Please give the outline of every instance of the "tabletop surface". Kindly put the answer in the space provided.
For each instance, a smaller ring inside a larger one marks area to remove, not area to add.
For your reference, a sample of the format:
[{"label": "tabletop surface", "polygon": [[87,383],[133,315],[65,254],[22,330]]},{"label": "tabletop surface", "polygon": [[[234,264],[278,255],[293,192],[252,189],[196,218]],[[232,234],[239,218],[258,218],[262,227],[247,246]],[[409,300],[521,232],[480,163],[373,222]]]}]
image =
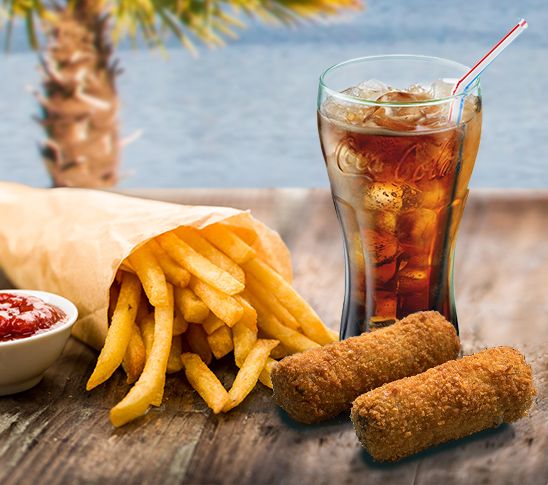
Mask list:
[{"label": "tabletop surface", "polygon": [[[108,412],[128,391],[122,371],[92,392],[85,392],[85,383],[94,366],[96,353],[72,338],[60,359],[49,369],[41,383],[33,389],[17,395],[0,398],[0,483],[88,483],[92,482],[143,483],[179,483],[388,484],[495,484],[546,485],[548,481],[548,331],[548,243],[548,191],[484,191],[472,192],[459,234],[456,259],[456,294],[464,352],[469,353],[486,346],[511,345],[523,351],[533,367],[538,394],[530,415],[518,422],[437,447],[394,464],[376,464],[359,445],[349,419],[341,417],[324,424],[309,426],[294,423],[271,401],[271,391],[259,384],[241,406],[227,414],[214,417],[180,373],[168,377],[163,406],[119,430],[109,424]],[[278,231],[291,249],[295,272],[295,286],[332,328],[338,328],[343,294],[343,260],[342,243],[330,196],[326,190],[305,189],[185,190],[132,190],[135,195],[189,204],[226,205],[252,210],[254,215]],[[232,364],[226,359],[217,363],[216,370],[227,387],[235,376]],[[9,282],[0,275],[0,288],[9,288]]]}]

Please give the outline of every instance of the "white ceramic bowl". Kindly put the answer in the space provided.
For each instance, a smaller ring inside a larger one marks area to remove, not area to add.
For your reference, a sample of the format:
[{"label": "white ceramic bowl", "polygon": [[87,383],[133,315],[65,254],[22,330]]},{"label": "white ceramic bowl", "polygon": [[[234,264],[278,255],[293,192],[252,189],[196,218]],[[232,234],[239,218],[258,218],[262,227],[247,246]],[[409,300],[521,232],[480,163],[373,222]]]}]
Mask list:
[{"label": "white ceramic bowl", "polygon": [[47,330],[42,333],[28,337],[4,342],[0,342],[0,396],[12,394],[27,390],[39,383],[47,369],[59,358],[70,335],[71,329],[78,317],[78,311],[74,304],[68,300],[58,295],[42,291],[20,290],[2,290],[0,292],[4,292],[37,297],[61,309],[67,316],[66,322]]}]

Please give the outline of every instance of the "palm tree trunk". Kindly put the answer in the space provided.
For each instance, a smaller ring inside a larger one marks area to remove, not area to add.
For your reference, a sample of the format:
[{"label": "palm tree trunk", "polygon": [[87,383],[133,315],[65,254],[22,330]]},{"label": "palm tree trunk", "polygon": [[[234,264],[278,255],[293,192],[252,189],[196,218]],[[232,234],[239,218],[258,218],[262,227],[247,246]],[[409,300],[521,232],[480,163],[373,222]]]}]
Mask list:
[{"label": "palm tree trunk", "polygon": [[82,0],[75,9],[67,9],[59,14],[55,21],[46,26],[47,46],[42,58],[43,84],[43,95],[39,96],[42,114],[40,121],[48,137],[41,147],[41,153],[55,186],[98,187],[108,187],[117,183],[119,162],[118,101],[115,85],[118,70],[115,63],[111,62],[112,48],[107,39],[108,31],[107,18],[97,11],[97,2]]}]

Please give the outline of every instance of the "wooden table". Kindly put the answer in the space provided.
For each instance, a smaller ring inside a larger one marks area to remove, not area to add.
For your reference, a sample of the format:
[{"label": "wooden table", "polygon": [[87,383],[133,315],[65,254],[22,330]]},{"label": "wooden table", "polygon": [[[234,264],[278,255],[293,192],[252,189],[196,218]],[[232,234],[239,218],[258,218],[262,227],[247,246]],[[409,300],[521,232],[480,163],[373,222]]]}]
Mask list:
[{"label": "wooden table", "polygon": [[[548,302],[548,191],[486,191],[472,193],[463,222],[457,251],[456,284],[462,339],[467,353],[488,345],[510,344],[523,350],[534,367],[538,396],[529,418],[421,453],[395,464],[377,464],[360,448],[348,418],[310,427],[294,423],[275,406],[267,389],[259,385],[243,405],[227,415],[213,416],[180,374],[168,378],[165,403],[142,419],[116,431],[108,422],[108,410],[128,392],[121,372],[90,394],[83,389],[95,363],[96,353],[71,339],[62,356],[36,388],[18,395],[0,398],[0,484],[96,482],[290,484],[496,484],[545,485],[548,481],[548,368],[547,342]],[[295,268],[295,285],[332,327],[337,329],[343,294],[342,242],[329,195],[326,190],[289,189],[285,190],[168,190],[134,192],[143,196],[184,203],[226,205],[252,209],[253,214],[280,232],[292,251]],[[234,378],[228,362],[220,362],[218,369],[226,386]],[[0,289],[10,284],[0,277]]]}]

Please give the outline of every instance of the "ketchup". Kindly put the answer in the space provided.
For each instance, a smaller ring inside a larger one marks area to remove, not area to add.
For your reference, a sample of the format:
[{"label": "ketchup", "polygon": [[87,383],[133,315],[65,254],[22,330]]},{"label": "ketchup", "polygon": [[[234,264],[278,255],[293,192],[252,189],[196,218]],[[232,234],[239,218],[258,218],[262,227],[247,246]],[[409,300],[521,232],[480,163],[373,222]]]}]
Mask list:
[{"label": "ketchup", "polygon": [[57,324],[65,320],[66,314],[60,309],[47,303],[41,299],[36,297],[24,295],[8,293],[0,293],[0,342],[26,338],[43,332],[53,327]]}]

